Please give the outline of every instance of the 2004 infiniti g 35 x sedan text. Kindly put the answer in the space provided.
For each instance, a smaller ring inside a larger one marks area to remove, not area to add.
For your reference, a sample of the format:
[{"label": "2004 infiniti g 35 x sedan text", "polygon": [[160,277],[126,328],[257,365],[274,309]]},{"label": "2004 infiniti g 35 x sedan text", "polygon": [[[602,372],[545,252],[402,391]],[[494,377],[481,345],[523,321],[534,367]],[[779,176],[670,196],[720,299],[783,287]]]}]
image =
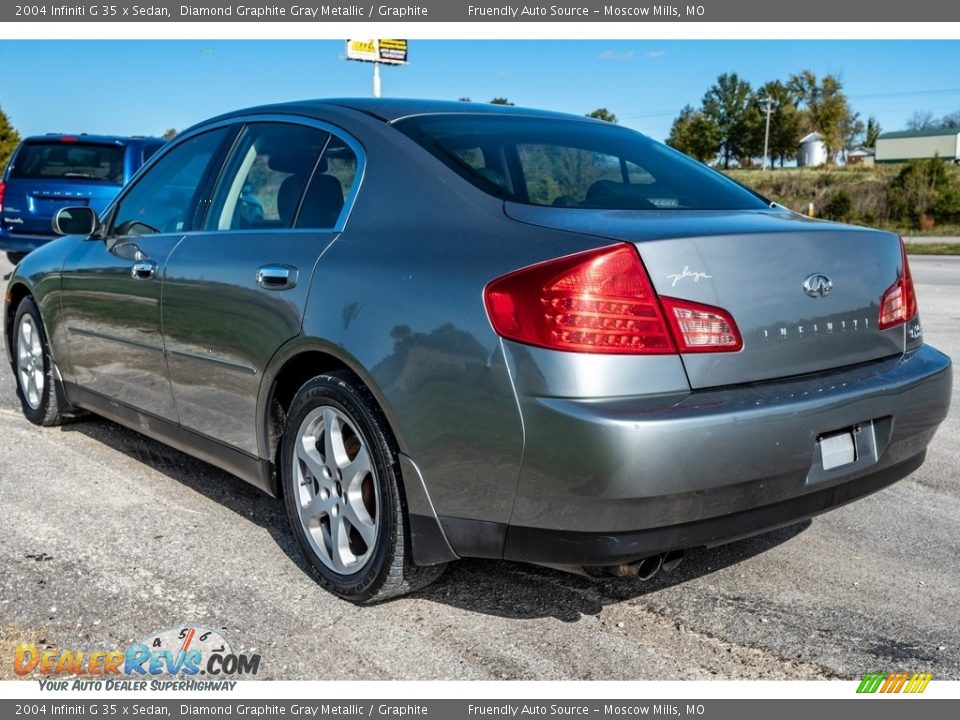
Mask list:
[{"label": "2004 infiniti g 35 x sedan text", "polygon": [[55,425],[79,408],[94,411],[223,468],[284,499],[295,536],[323,586],[357,603],[380,600],[424,585],[457,557],[499,558],[584,568],[593,573],[648,575],[689,547],[714,545],[808,517],[885,487],[917,469],[950,401],[950,359],[923,342],[914,289],[901,240],[894,234],[803,218],[772,204],[699,164],[630,130],[585,118],[496,106],[421,101],[327,100],[255,108],[215,118],[184,133],[157,154],[98,220],[87,208],[64,209],[54,221],[62,238],[30,254],[14,271],[6,295],[6,339],[25,415],[36,424]]}]

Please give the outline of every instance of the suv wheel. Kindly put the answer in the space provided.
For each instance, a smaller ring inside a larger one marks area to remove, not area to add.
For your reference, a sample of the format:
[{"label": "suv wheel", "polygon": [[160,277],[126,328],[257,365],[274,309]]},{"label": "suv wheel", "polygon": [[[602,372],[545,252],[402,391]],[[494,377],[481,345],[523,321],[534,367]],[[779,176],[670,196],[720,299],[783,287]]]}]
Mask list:
[{"label": "suv wheel", "polygon": [[297,392],[288,414],[281,448],[281,479],[288,518],[299,545],[321,585],[337,595],[356,603],[374,603],[415,590],[435,580],[443,572],[443,566],[420,567],[412,564],[405,506],[399,479],[396,443],[374,398],[352,373],[338,371],[313,378]]}]

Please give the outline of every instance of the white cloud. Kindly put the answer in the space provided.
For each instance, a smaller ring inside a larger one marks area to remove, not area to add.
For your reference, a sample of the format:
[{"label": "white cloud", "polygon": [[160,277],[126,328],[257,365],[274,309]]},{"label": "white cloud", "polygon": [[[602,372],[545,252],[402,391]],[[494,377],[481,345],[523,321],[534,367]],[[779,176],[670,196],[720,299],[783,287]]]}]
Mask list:
[{"label": "white cloud", "polygon": [[645,57],[651,59],[658,59],[662,57],[666,54],[666,50],[653,50],[645,53]]},{"label": "white cloud", "polygon": [[608,50],[599,54],[597,57],[602,60],[611,61],[627,61],[633,59],[635,55],[635,51],[631,50],[623,52],[617,52],[613,50]]}]

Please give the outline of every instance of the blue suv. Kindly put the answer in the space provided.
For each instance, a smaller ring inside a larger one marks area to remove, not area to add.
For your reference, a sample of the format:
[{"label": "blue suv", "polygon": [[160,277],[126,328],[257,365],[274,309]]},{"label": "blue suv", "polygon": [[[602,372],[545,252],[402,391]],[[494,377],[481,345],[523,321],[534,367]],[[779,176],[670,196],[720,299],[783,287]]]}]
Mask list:
[{"label": "blue suv", "polygon": [[15,265],[30,251],[55,238],[52,228],[52,219],[60,208],[71,206],[89,206],[100,214],[113,199],[122,187],[165,142],[161,138],[49,134],[25,138],[11,157],[0,183],[0,250],[6,251],[9,260]]}]

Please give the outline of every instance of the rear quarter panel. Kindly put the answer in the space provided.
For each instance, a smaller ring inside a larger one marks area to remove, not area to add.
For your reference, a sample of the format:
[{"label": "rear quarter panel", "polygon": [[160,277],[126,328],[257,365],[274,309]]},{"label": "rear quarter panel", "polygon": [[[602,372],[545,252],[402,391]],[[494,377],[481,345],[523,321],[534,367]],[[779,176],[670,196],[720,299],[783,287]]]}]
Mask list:
[{"label": "rear quarter panel", "polygon": [[438,515],[506,523],[512,510],[523,449],[523,426],[500,340],[487,321],[482,292],[489,280],[523,266],[595,246],[599,240],[520,224],[505,217],[501,202],[476,190],[401,134],[380,121],[369,120],[350,129],[366,150],[366,172],[343,234],[328,248],[315,271],[304,319],[304,339],[322,342],[361,374],[381,403],[403,449],[419,466]]}]

